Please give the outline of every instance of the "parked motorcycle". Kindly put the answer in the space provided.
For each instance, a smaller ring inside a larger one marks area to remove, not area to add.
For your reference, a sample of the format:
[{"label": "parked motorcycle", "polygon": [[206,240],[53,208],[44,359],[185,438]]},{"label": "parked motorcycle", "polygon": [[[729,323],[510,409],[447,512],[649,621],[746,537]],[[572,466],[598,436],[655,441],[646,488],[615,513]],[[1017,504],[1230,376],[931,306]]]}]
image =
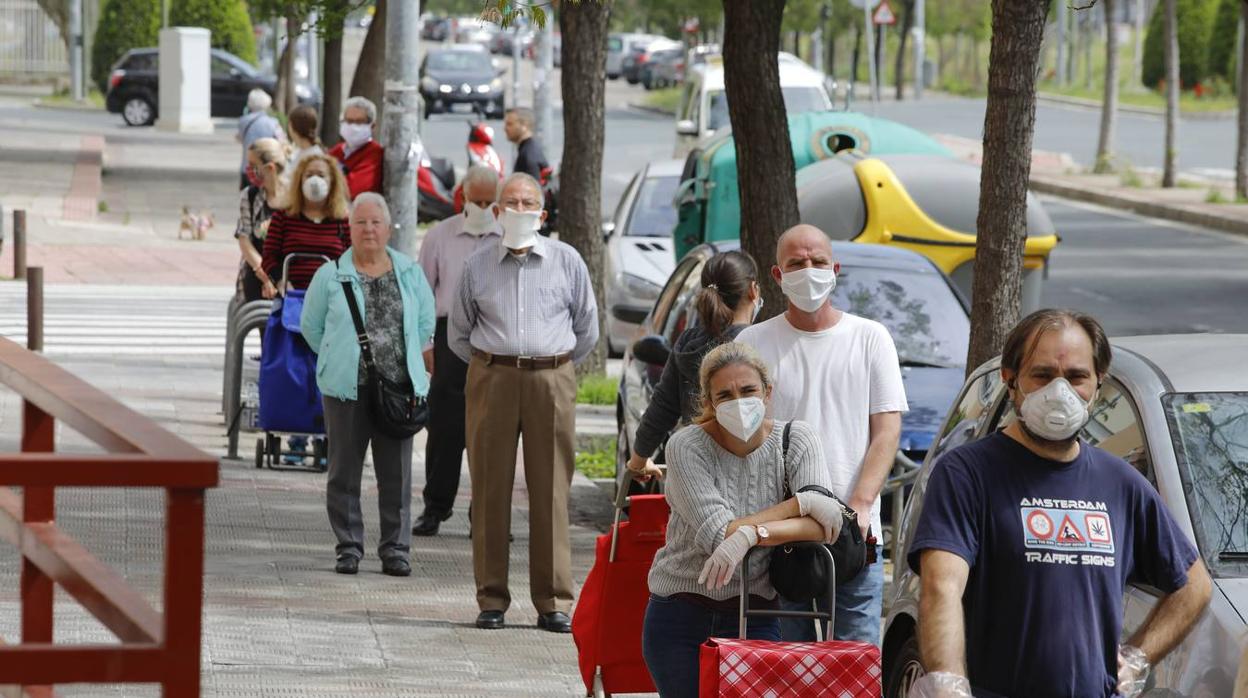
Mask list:
[{"label": "parked motorcycle", "polygon": [[[457,184],[453,165],[449,158],[430,156],[426,150],[422,157],[418,174],[418,187],[419,197],[418,220],[424,222],[443,220],[463,210],[462,182]],[[469,166],[484,166],[496,171],[501,180],[504,174],[502,159],[493,145],[494,130],[487,122],[483,112],[475,110],[476,119],[470,119],[467,152]]]}]

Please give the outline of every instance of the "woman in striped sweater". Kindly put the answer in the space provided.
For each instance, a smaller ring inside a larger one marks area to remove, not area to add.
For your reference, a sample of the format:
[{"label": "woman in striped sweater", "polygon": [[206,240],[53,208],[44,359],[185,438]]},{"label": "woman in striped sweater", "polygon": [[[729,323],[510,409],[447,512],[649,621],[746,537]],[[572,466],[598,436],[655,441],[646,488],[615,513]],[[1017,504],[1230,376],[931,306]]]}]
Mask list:
[{"label": "woman in striped sweater", "polygon": [[[301,159],[292,176],[284,209],[274,212],[264,244],[262,267],[271,279],[281,279],[284,259],[295,253],[322,255],[332,261],[344,252],[349,244],[347,221],[348,200],[346,182],[336,162],[326,155],[310,154]],[[291,288],[305,289],[324,260],[311,257],[303,257],[291,261],[287,283]],[[272,292],[266,290],[266,297],[272,297]]]}]

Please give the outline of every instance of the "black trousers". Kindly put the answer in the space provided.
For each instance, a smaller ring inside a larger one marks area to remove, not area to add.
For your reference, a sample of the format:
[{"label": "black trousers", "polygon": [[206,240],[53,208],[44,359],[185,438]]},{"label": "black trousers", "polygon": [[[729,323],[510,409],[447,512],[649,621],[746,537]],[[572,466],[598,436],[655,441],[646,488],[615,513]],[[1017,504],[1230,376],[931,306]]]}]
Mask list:
[{"label": "black trousers", "polygon": [[451,513],[459,485],[465,445],[465,385],[469,366],[450,350],[447,338],[447,317],[437,317],[434,338],[434,369],[428,394],[429,416],[426,451],[426,482],[423,492],[424,507],[433,514],[444,515]]}]

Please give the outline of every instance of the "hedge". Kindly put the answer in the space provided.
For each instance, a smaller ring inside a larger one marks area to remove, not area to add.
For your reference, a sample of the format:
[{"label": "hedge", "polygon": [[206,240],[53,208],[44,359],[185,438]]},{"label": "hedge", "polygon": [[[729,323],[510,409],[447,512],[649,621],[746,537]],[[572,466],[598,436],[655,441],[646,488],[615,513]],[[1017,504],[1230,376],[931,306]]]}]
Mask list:
[{"label": "hedge", "polygon": [[256,49],[253,29],[246,5],[242,0],[174,0],[170,13],[170,23],[174,26],[201,27],[207,28],[212,32],[211,45],[229,52],[252,64],[256,63]]},{"label": "hedge", "polygon": [[104,0],[92,48],[91,78],[102,93],[107,91],[108,78],[114,63],[131,48],[157,46],[162,21],[161,0]]},{"label": "hedge", "polygon": [[[1208,61],[1213,18],[1218,0],[1177,0],[1178,38],[1180,58],[1180,80],[1182,87],[1189,88],[1209,76]],[[1155,88],[1165,79],[1164,42],[1164,14],[1165,2],[1158,2],[1149,24],[1145,40],[1142,73],[1142,81],[1146,87]]]}]

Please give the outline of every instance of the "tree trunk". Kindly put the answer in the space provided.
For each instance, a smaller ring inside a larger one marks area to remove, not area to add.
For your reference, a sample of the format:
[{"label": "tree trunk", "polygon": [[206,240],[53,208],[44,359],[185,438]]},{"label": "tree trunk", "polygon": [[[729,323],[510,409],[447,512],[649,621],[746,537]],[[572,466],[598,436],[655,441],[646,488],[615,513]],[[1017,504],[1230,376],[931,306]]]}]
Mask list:
[{"label": "tree trunk", "polygon": [[[605,125],[605,82],[607,30],[611,2],[605,0],[560,4],[559,26],[563,39],[563,56],[560,84],[563,95],[577,95],[563,102],[564,142],[575,147],[565,147],[560,168],[561,187],[558,227],[560,239],[576,248],[588,267],[595,296],[600,304],[604,298],[604,244],[601,229],[601,189]],[[606,364],[607,316],[599,312],[600,340],[591,355],[577,367],[580,375],[604,373]]]},{"label": "tree trunk", "polygon": [[914,0],[908,0],[903,3],[904,9],[904,18],[901,28],[898,50],[894,60],[895,96],[897,101],[903,101],[905,67],[908,61],[906,52],[908,36],[913,26],[914,16]]},{"label": "tree trunk", "polygon": [[1164,153],[1162,187],[1171,188],[1176,185],[1177,137],[1179,115],[1180,67],[1179,47],[1177,33],[1177,0],[1163,0],[1164,4],[1165,59],[1166,67],[1165,89],[1166,93]]},{"label": "tree trunk", "polygon": [[987,105],[984,126],[983,152],[978,213],[975,270],[972,292],[971,336],[967,364],[967,374],[1000,352],[1006,335],[1019,319],[1020,309],[1023,252],[1026,236],[1026,211],[1036,104],[1036,72],[1050,0],[993,0]]},{"label": "tree trunk", "polygon": [[[744,250],[753,256],[762,271],[774,265],[776,241],[783,232],[799,222],[792,147],[779,78],[777,56],[785,0],[725,0],[724,75],[736,152],[741,216],[741,239]],[[777,284],[761,283],[765,305],[760,320],[783,312],[787,304]]]},{"label": "tree trunk", "polygon": [[[1238,86],[1237,148],[1236,163],[1236,198],[1248,199],[1248,35],[1242,42],[1240,47],[1241,65]],[[1248,27],[1248,0],[1241,0],[1241,16],[1245,27]]]},{"label": "tree trunk", "polygon": [[859,65],[860,56],[862,44],[862,25],[855,22],[855,33],[851,63],[851,70],[850,81],[852,90],[852,84],[858,81]]},{"label": "tree trunk", "polygon": [[1084,58],[1085,80],[1085,88],[1089,91],[1093,89],[1093,47],[1095,31],[1094,18],[1090,10],[1085,10],[1086,16],[1084,22],[1084,29],[1083,33],[1084,41]]},{"label": "tree trunk", "polygon": [[1105,81],[1097,154],[1094,169],[1097,173],[1111,172],[1113,168],[1112,158],[1114,149],[1119,86],[1118,73],[1119,68],[1118,47],[1118,34],[1113,19],[1116,0],[1101,0],[1106,14],[1106,27],[1107,31]]},{"label": "tree trunk", "polygon": [[385,47],[386,23],[386,0],[377,0],[374,18],[368,30],[354,74],[350,90],[350,96],[364,96],[380,108],[384,102]]},{"label": "tree trunk", "polygon": [[338,142],[338,117],[342,109],[343,81],[342,69],[343,65],[343,27],[339,26],[326,37],[323,62],[323,90],[320,132],[321,141],[327,149]]},{"label": "tree trunk", "polygon": [[295,93],[295,82],[294,67],[296,50],[301,28],[301,18],[297,15],[292,13],[286,17],[286,43],[279,61],[277,81],[275,86],[274,109],[281,114],[286,114],[298,104],[297,97]]},{"label": "tree trunk", "polygon": [[1135,0],[1133,72],[1130,84],[1138,88],[1142,81],[1143,49],[1146,19],[1145,14],[1145,0]]}]

